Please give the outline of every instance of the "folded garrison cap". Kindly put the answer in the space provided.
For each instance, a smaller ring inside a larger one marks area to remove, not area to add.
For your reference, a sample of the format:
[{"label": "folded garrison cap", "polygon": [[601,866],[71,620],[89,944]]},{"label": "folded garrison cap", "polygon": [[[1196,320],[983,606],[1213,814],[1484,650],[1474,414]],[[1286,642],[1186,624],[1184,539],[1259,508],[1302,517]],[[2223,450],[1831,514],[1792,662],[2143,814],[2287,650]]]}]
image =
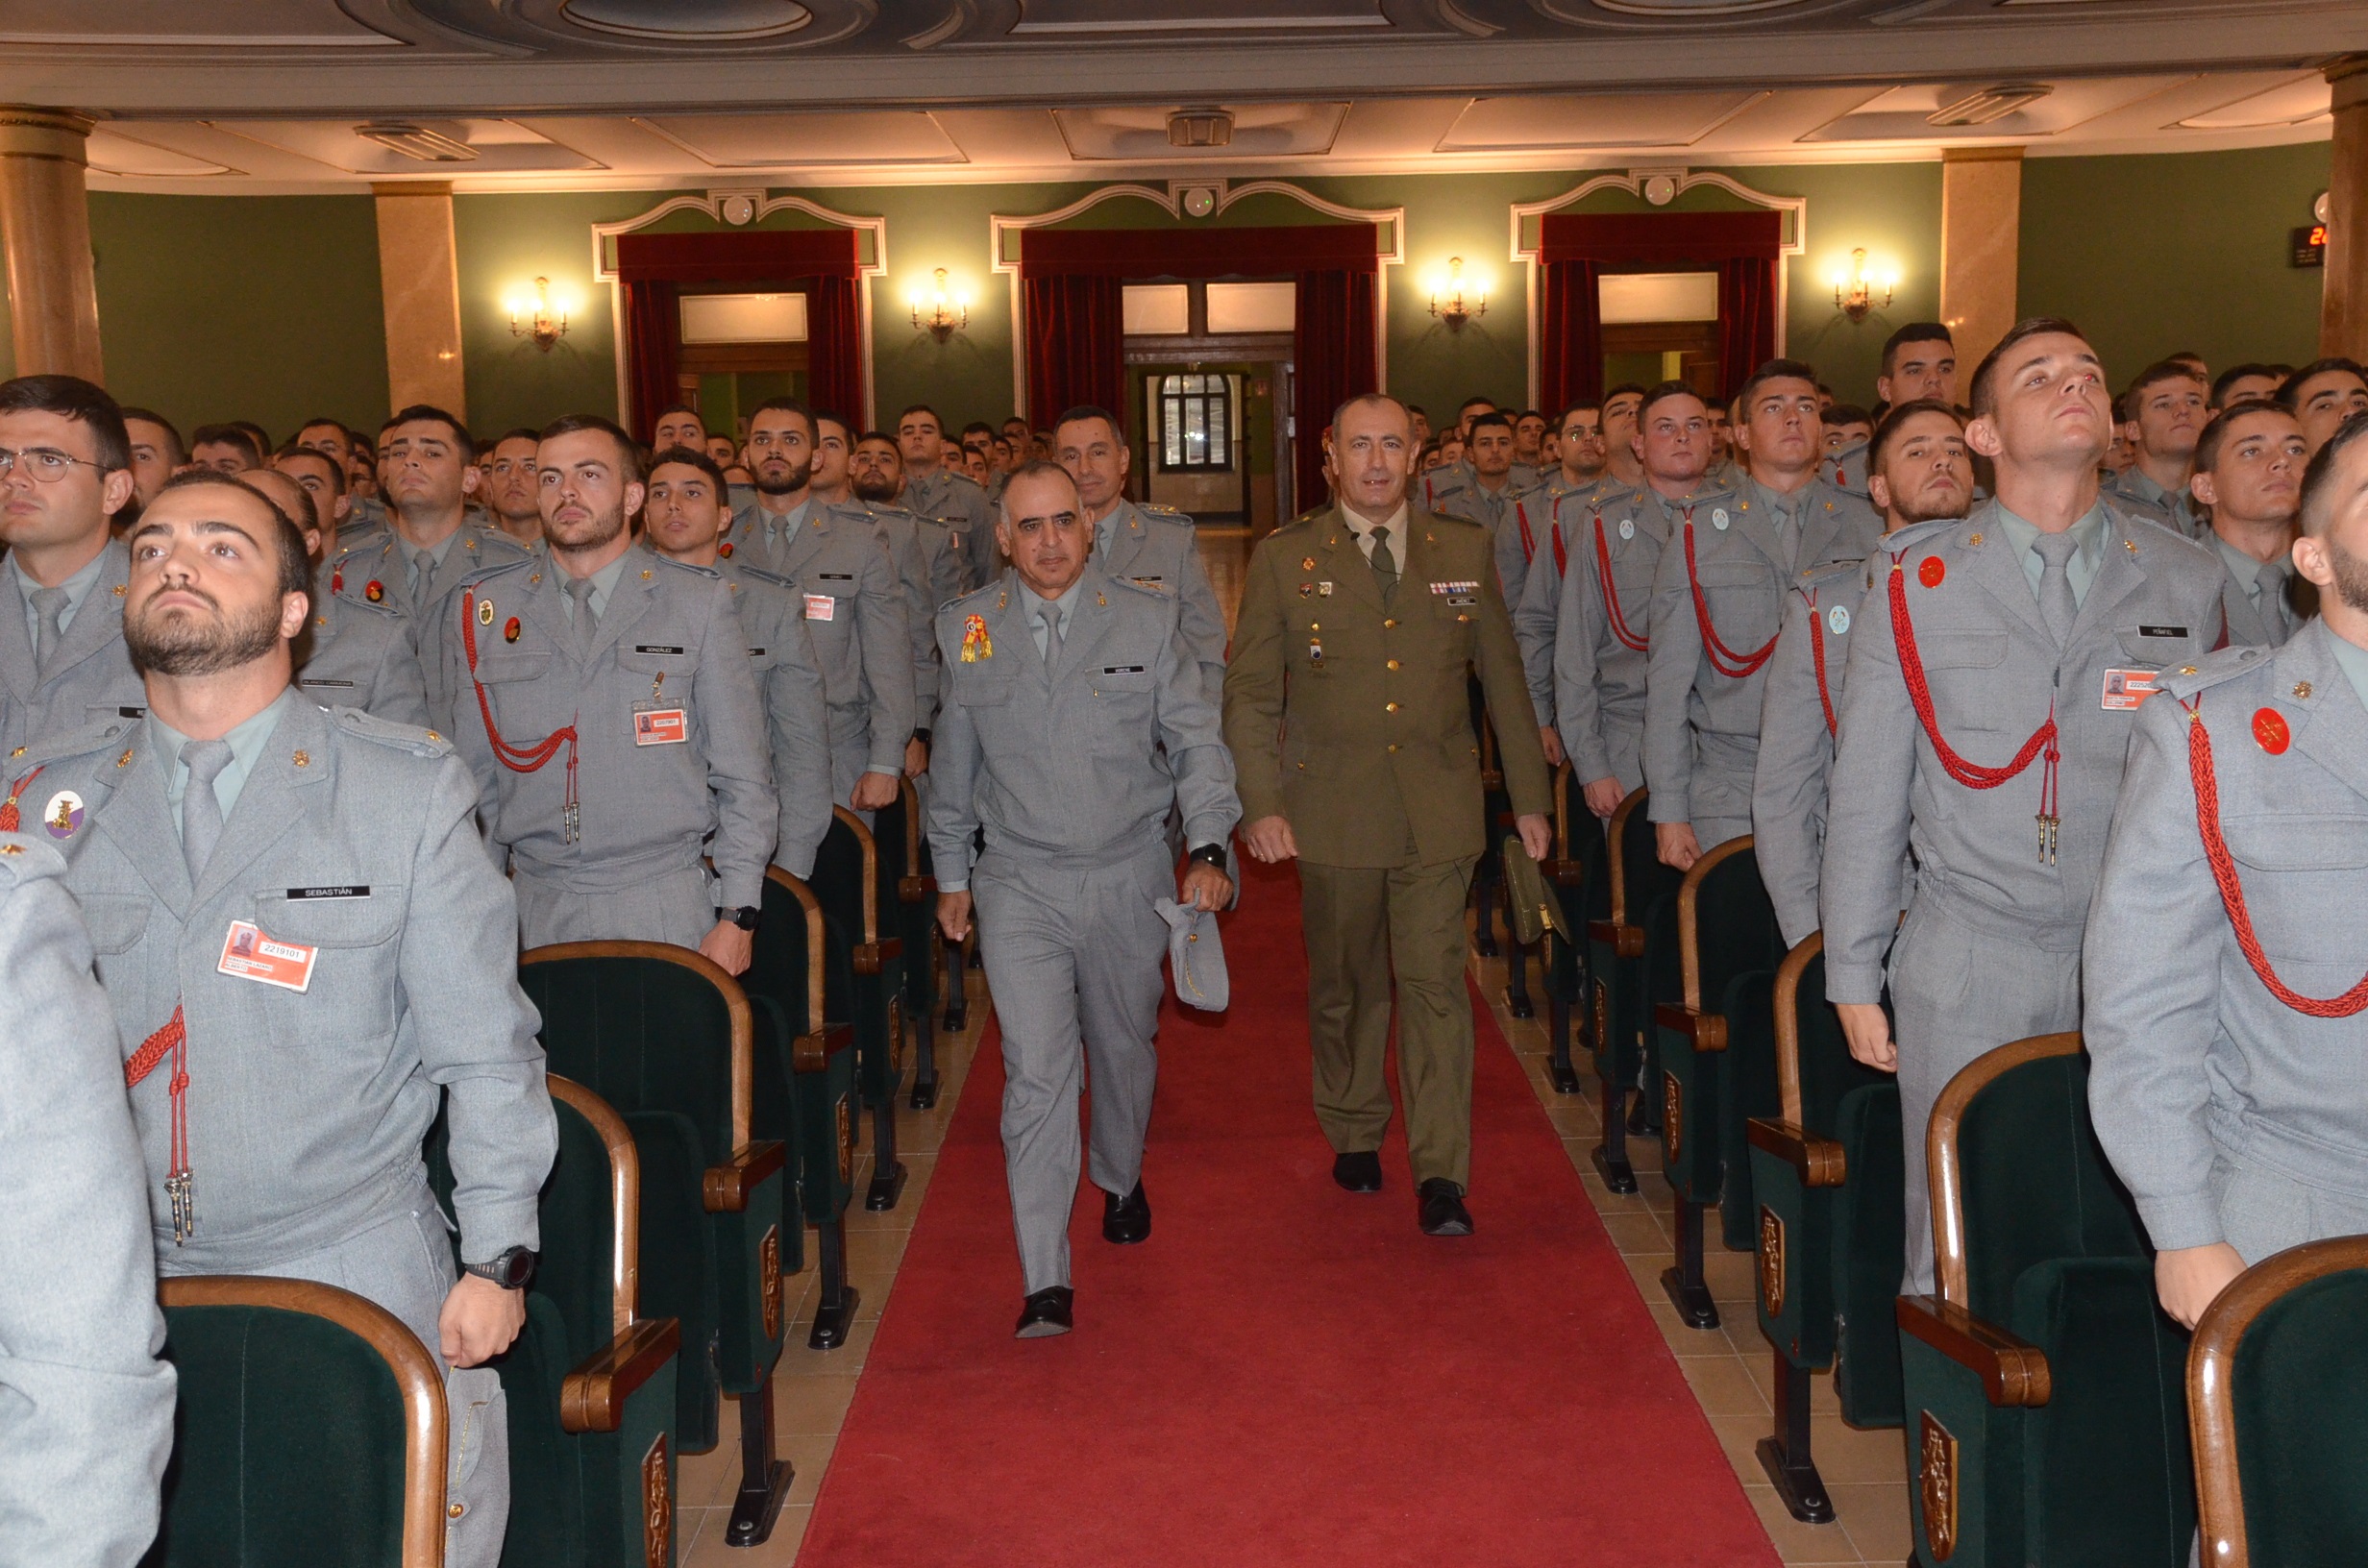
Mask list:
[{"label": "folded garrison cap", "polygon": [[1524,944],[1536,943],[1549,927],[1568,941],[1571,937],[1555,895],[1550,893],[1539,864],[1526,852],[1517,837],[1508,836],[1502,841],[1501,859],[1507,889],[1507,915],[1517,941]]},{"label": "folded garrison cap", "polygon": [[1155,901],[1155,908],[1171,928],[1169,946],[1172,979],[1179,1002],[1196,1009],[1214,1012],[1225,1011],[1229,1001],[1229,981],[1215,915],[1163,896]]}]

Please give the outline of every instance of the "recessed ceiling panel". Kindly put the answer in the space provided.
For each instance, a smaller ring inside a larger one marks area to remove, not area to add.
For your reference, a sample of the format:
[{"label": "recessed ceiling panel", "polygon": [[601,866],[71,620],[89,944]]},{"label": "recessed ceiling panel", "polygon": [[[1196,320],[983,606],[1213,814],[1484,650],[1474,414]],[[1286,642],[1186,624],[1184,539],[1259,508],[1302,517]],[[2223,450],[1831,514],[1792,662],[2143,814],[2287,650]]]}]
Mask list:
[{"label": "recessed ceiling panel", "polygon": [[1308,31],[1391,27],[1378,0],[1128,0],[1122,6],[1106,0],[1021,0],[1019,21],[1011,28],[1012,35],[1135,35],[1154,33],[1196,33]]},{"label": "recessed ceiling panel", "polygon": [[813,13],[794,0],[703,0],[702,4],[687,7],[678,0],[564,0],[559,12],[568,20],[599,32],[650,41],[696,42],[749,41],[793,32],[811,23]]},{"label": "recessed ceiling panel", "polygon": [[1255,104],[1224,106],[1232,117],[1231,139],[1224,146],[1179,148],[1171,143],[1169,125],[1172,106],[1055,109],[1052,114],[1072,159],[1081,161],[1141,161],[1322,156],[1329,153],[1349,106],[1344,102],[1308,104]]},{"label": "recessed ceiling panel", "polygon": [[375,121],[214,121],[215,128],[356,175],[395,176],[463,170],[472,175],[511,172],[595,171],[603,164],[515,121],[493,119],[437,120],[418,119],[402,122],[432,134],[432,138],[458,143],[475,156],[456,161],[423,160],[358,134],[358,125],[392,125],[384,116]]},{"label": "recessed ceiling panel", "polygon": [[2208,131],[2244,130],[2297,125],[2329,114],[2332,90],[2324,76],[2314,72],[2265,90],[2244,96],[2206,111],[2190,114],[2175,122],[2178,128]]},{"label": "recessed ceiling panel", "polygon": [[726,169],[868,164],[961,163],[968,159],[930,113],[906,110],[848,110],[802,113],[638,116],[635,122],[712,167]]},{"label": "recessed ceiling panel", "polygon": [[[1948,82],[1902,85],[1877,95],[1855,110],[1799,136],[1801,142],[1930,142],[1955,139],[2015,140],[2055,136],[2189,80],[2176,75],[2026,83]],[[2047,93],[2000,117],[1967,125],[1936,125],[1932,116],[1988,86],[2003,85],[2046,86]]]},{"label": "recessed ceiling panel", "polygon": [[1690,145],[1750,106],[1770,96],[1764,91],[1733,90],[1636,95],[1574,95],[1473,99],[1434,149],[1442,153],[1469,153],[1675,147]]},{"label": "recessed ceiling panel", "polygon": [[0,0],[0,44],[216,47],[402,47],[402,41],[358,23],[332,0],[237,0],[236,5],[194,4],[187,0]]},{"label": "recessed ceiling panel", "polygon": [[103,126],[93,130],[88,138],[86,152],[89,166],[96,172],[125,177],[145,178],[213,177],[240,172],[225,165],[117,134]]}]

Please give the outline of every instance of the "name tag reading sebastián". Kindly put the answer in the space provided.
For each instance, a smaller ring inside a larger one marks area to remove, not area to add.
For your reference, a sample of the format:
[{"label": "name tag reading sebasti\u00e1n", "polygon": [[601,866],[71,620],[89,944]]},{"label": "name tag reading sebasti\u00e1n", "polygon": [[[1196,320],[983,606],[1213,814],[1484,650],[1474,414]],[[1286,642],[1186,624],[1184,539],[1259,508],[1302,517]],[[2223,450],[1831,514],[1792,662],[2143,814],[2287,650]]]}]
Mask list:
[{"label": "name tag reading sebasti\u00e1n", "polygon": [[217,968],[219,973],[300,992],[307,992],[316,957],[317,948],[271,940],[253,922],[234,920],[230,925]]},{"label": "name tag reading sebasti\u00e1n", "polygon": [[678,709],[639,711],[634,716],[634,738],[636,746],[687,744],[687,710]]}]

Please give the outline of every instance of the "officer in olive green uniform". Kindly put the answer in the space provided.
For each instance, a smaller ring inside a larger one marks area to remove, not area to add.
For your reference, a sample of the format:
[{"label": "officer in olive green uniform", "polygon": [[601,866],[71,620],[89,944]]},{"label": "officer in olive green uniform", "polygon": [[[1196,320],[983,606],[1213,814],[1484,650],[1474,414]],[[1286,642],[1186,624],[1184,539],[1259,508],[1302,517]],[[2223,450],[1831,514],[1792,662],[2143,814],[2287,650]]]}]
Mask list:
[{"label": "officer in olive green uniform", "polygon": [[1382,1070],[1394,980],[1411,1161],[1428,1234],[1469,1234],[1461,1196],[1468,1178],[1472,1023],[1464,981],[1466,892],[1487,834],[1467,674],[1476,665],[1499,734],[1506,785],[1533,854],[1544,850],[1548,788],[1541,743],[1486,530],[1407,505],[1413,441],[1403,406],[1378,396],[1351,401],[1334,422],[1343,504],[1316,519],[1286,525],[1259,544],[1249,565],[1224,691],[1225,738],[1236,757],[1247,848],[1260,859],[1300,858],[1317,1115],[1337,1154],[1335,1179],[1352,1190],[1374,1191],[1381,1182],[1377,1152],[1392,1111]]}]

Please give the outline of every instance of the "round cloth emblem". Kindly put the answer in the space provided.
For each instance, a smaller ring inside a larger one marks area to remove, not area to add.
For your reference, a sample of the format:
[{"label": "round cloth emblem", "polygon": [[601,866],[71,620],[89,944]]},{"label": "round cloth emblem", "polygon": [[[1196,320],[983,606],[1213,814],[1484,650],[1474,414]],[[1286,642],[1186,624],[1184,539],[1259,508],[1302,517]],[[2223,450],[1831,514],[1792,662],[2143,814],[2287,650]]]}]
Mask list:
[{"label": "round cloth emblem", "polygon": [[1714,527],[1722,531],[1728,529],[1730,526],[1730,520],[1726,511],[1722,508],[1714,509],[1712,520]]},{"label": "round cloth emblem", "polygon": [[1917,575],[1919,582],[1928,589],[1938,588],[1946,576],[1946,565],[1938,556],[1931,556],[1923,559],[1918,568]]},{"label": "round cloth emblem", "polygon": [[59,841],[69,838],[82,826],[86,814],[85,801],[73,791],[60,791],[51,797],[42,812],[42,824],[49,836]]},{"label": "round cloth emblem", "polygon": [[2257,709],[2252,720],[2252,729],[2257,742],[2265,752],[2272,755],[2282,755],[2287,750],[2291,741],[2290,727],[2281,714],[2273,708],[2265,707]]},{"label": "round cloth emblem", "polygon": [[489,600],[479,601],[478,618],[481,625],[490,626],[493,623],[496,613],[494,603]]},{"label": "round cloth emblem", "polygon": [[1830,610],[1827,617],[1831,634],[1838,637],[1847,634],[1850,625],[1850,614],[1846,606],[1835,605]]},{"label": "round cloth emblem", "polygon": [[1633,519],[1622,519],[1618,526],[1618,535],[1623,541],[1632,540],[1635,535],[1635,525]]},{"label": "round cloth emblem", "polygon": [[521,635],[521,624],[518,618],[512,617],[506,621],[504,629],[505,642],[515,643]]},{"label": "round cloth emblem", "polygon": [[383,583],[372,578],[365,586],[365,598],[369,602],[376,603],[382,601],[384,595]]}]

